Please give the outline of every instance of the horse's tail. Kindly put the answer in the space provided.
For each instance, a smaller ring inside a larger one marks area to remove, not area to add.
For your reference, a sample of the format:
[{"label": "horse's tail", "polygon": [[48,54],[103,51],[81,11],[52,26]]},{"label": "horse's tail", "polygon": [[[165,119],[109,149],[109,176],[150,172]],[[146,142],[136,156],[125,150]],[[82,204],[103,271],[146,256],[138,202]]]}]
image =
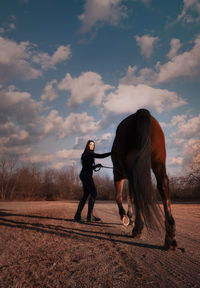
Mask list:
[{"label": "horse's tail", "polygon": [[152,187],[151,172],[151,116],[149,110],[141,109],[136,112],[136,148],[134,158],[133,168],[131,169],[131,173],[129,173],[130,187],[132,187],[135,199],[135,203],[139,210],[147,227],[152,228],[159,228],[161,221],[161,210],[156,199],[155,192]]}]

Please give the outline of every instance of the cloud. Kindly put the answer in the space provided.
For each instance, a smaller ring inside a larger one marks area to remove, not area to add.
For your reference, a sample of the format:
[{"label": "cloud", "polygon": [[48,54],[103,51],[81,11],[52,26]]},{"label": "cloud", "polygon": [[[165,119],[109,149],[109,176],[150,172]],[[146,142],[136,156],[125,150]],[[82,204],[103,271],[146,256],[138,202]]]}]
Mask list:
[{"label": "cloud", "polygon": [[195,21],[197,24],[200,20],[200,4],[199,0],[184,0],[184,5],[181,14],[178,15],[177,20],[178,21],[182,21],[188,23],[194,23]]},{"label": "cloud", "polygon": [[54,52],[52,56],[51,56],[47,53],[42,52],[37,54],[33,56],[32,60],[33,62],[41,65],[42,69],[46,70],[50,68],[54,68],[56,64],[64,61],[70,59],[70,58],[72,54],[71,50],[70,45],[63,46],[63,45],[59,47],[58,48],[55,52]]},{"label": "cloud", "polygon": [[52,162],[54,157],[53,154],[33,154],[35,155],[26,154],[21,157],[21,161],[34,164],[41,165],[48,164],[49,167],[50,162]]},{"label": "cloud", "polygon": [[148,6],[149,4],[150,6],[151,1],[152,0],[141,0],[142,3]]},{"label": "cloud", "polygon": [[0,52],[1,50],[0,57],[0,83],[2,83],[9,80],[17,78],[20,79],[32,79],[36,78],[41,75],[41,72],[37,69],[33,68],[29,62],[32,54],[31,50],[32,46],[30,42],[22,42],[18,44],[14,41],[4,38],[0,36]]},{"label": "cloud", "polygon": [[[17,125],[13,122],[9,120],[1,124],[0,125],[0,155],[14,155],[20,157],[22,161],[30,161],[33,163],[47,163],[51,159],[55,159],[49,155],[46,154],[42,156],[38,154],[30,155],[31,147],[49,136],[57,137],[61,138],[68,137],[71,135],[86,135],[97,132],[99,128],[99,123],[94,121],[94,117],[90,116],[85,112],[76,114],[74,113],[69,114],[68,116],[64,118],[59,115],[58,111],[53,110],[46,116],[41,116],[34,119],[30,122],[23,128]],[[80,153],[73,149],[71,150],[63,150],[56,153],[55,157],[60,158],[76,159]]]},{"label": "cloud", "polygon": [[5,145],[8,147],[15,146],[19,146],[27,144],[27,143],[30,138],[28,132],[22,128],[10,121],[7,122],[2,124],[0,124],[0,137],[2,137],[0,143],[1,141],[1,144]]},{"label": "cloud", "polygon": [[178,51],[181,47],[181,43],[179,39],[174,38],[174,40],[173,38],[170,42],[170,48],[171,46],[169,53],[168,52],[167,57],[171,59],[171,58],[175,57]]},{"label": "cloud", "polygon": [[89,100],[91,101],[91,105],[96,106],[100,104],[105,96],[105,92],[113,88],[112,86],[104,84],[100,75],[94,72],[85,72],[80,75],[80,77],[76,78],[72,78],[70,74],[66,74],[65,78],[58,84],[58,89],[67,91],[71,91],[71,95],[67,102],[67,106],[70,107],[75,105],[79,105]]},{"label": "cloud", "polygon": [[195,44],[193,48],[189,51],[173,57],[169,62],[163,65],[158,64],[156,68],[160,71],[159,72],[157,76],[157,82],[159,83],[168,82],[173,79],[178,77],[189,76],[196,76],[200,71],[200,52],[199,54],[200,48],[200,36],[198,36],[195,40]]},{"label": "cloud", "polygon": [[147,84],[152,85],[150,84],[155,84],[156,80],[156,74],[153,70],[153,69],[148,68],[144,68],[139,71],[139,75],[136,75],[138,68],[136,65],[134,66],[128,66],[127,72],[125,76],[120,80],[120,84],[128,85],[143,84]]},{"label": "cloud", "polygon": [[114,26],[118,25],[121,19],[127,17],[126,11],[126,7],[122,5],[121,4],[122,0],[86,0],[84,7],[84,12],[78,17],[81,22],[82,20],[82,25],[81,32],[85,33],[89,32],[92,28],[97,27],[98,24],[107,23],[108,23]]},{"label": "cloud", "polygon": [[174,128],[176,126],[175,132],[172,133],[171,136],[174,137],[174,135],[178,136],[185,139],[200,137],[200,113],[199,115],[188,119],[186,115],[180,115],[172,117],[171,124]]},{"label": "cloud", "polygon": [[95,142],[96,148],[98,145],[98,149],[104,149],[105,151],[105,147],[110,147],[113,141],[114,137],[114,136],[112,133],[108,132],[103,134],[99,137],[93,134],[88,134],[83,136],[79,136],[75,138],[75,143],[73,147],[75,149],[82,149],[83,152],[84,147],[85,149],[86,144],[89,139],[93,140]]},{"label": "cloud", "polygon": [[0,34],[9,33],[16,29],[16,17],[13,15],[12,15],[8,18],[10,18],[9,20],[3,23],[2,22],[2,27],[0,27]]},{"label": "cloud", "polygon": [[45,101],[46,100],[50,101],[51,102],[57,98],[58,98],[58,95],[55,88],[53,87],[56,83],[57,85],[57,80],[53,80],[49,82],[48,82],[45,87],[42,95],[41,96],[41,100]]},{"label": "cloud", "polygon": [[182,157],[177,157],[169,156],[171,157],[167,157],[167,165],[182,165],[184,161],[184,158]]},{"label": "cloud", "polygon": [[83,113],[76,113],[78,114],[72,113],[70,113],[68,117],[64,120],[63,127],[63,136],[66,135],[66,136],[70,134],[80,134],[93,133],[99,130],[99,122],[95,122],[93,117],[88,115],[86,112],[81,112]]},{"label": "cloud", "polygon": [[195,139],[191,138],[193,139],[188,139],[188,140],[185,144],[182,150],[182,155],[184,155],[183,168],[186,172],[190,172],[192,167],[193,170],[194,169],[199,169],[200,161],[200,155],[199,151],[200,147],[200,141],[199,139]]},{"label": "cloud", "polygon": [[133,85],[128,85],[120,84],[117,90],[109,94],[106,98],[103,104],[106,111],[117,114],[123,114],[132,113],[138,109],[144,107],[157,112],[160,113],[167,110],[168,111],[183,105],[187,103],[174,92],[171,92],[165,89],[153,88],[149,86],[140,84],[135,86]]},{"label": "cloud", "polygon": [[136,35],[135,38],[137,43],[141,49],[141,53],[144,57],[149,58],[152,54],[155,43],[160,39],[157,37],[153,37],[149,35],[144,35],[140,37]]},{"label": "cloud", "polygon": [[67,159],[80,159],[81,155],[81,153],[84,151],[75,149],[68,149],[70,150],[62,149],[64,150],[60,150],[55,153],[56,158]]},{"label": "cloud", "polygon": [[[126,84],[142,84],[154,85],[168,82],[180,77],[195,77],[200,74],[200,35],[198,35],[195,40],[193,48],[189,51],[184,52],[178,55],[174,55],[170,61],[162,65],[159,61],[153,69],[143,68],[139,72],[137,66],[132,66],[134,67],[129,66],[126,75],[121,79],[121,83]],[[173,47],[173,51],[167,56],[171,55],[172,57],[172,52],[175,53],[175,49]],[[179,44],[176,40],[176,45]]]},{"label": "cloud", "polygon": [[96,138],[94,134],[86,134],[88,135],[79,136],[75,137],[75,143],[73,147],[75,149],[82,149],[82,152],[85,147],[88,140],[90,139],[94,141],[96,140]]},{"label": "cloud", "polygon": [[53,110],[46,116],[40,117],[39,121],[34,128],[36,132],[43,136],[52,135],[56,135],[60,138],[68,137],[69,136],[73,134],[74,135],[93,133],[99,130],[99,123],[95,121],[93,117],[88,115],[86,112],[80,113],[71,113],[66,117],[64,118],[60,116],[57,110]]},{"label": "cloud", "polygon": [[180,169],[180,174],[183,174],[183,171],[187,172],[187,169],[191,167],[189,167],[189,163],[195,161],[197,155],[199,155],[200,140],[200,114],[196,116],[192,117],[184,114],[185,115],[179,115],[173,116],[169,125],[168,126],[171,130],[167,139],[167,145],[169,150],[168,154],[173,153],[168,158],[167,162],[169,166],[175,165],[179,165],[181,170]]},{"label": "cloud", "polygon": [[12,85],[7,88],[0,87],[0,104],[1,102],[0,109],[1,117],[2,117],[7,121],[8,117],[12,117],[22,124],[26,124],[33,121],[37,117],[39,112],[42,108],[42,104],[32,99],[31,94],[27,92],[22,92],[18,90],[15,86]]},{"label": "cloud", "polygon": [[18,146],[12,147],[13,146],[8,147],[4,145],[3,147],[2,145],[2,148],[0,144],[0,155],[2,157],[8,156],[12,158],[12,157],[18,159],[19,157],[21,161],[22,157],[21,159],[22,155],[26,155],[27,153],[27,156],[30,152],[30,148],[28,147],[22,147]]},{"label": "cloud", "polygon": [[[30,79],[34,79],[42,75],[41,69],[46,70],[50,68],[55,68],[55,64],[68,60],[71,56],[71,52],[70,45],[65,46],[61,46],[54,52],[52,56],[48,54],[43,52],[39,53],[35,50],[36,46],[28,41],[24,42],[18,43],[12,40],[7,39],[0,36],[0,84],[10,80],[17,79],[27,80]],[[32,64],[38,64],[41,68],[39,69],[35,68]]]},{"label": "cloud", "polygon": [[[58,169],[62,169],[64,167],[70,166],[77,162],[77,160],[79,160],[81,156],[82,150],[71,149],[67,150],[68,149],[64,149],[62,150],[56,151],[53,153],[43,153],[33,154],[25,153],[25,154],[21,156],[21,160],[25,163],[30,163],[41,166],[47,165],[52,168]],[[65,161],[60,161],[61,159]]]},{"label": "cloud", "polygon": [[26,92],[19,91],[15,86],[10,86],[7,88],[0,88],[0,128],[0,146],[1,154],[10,155],[8,154],[21,156],[22,155],[29,150],[30,145],[35,144],[45,136],[32,128],[38,125],[38,119],[40,119],[40,113],[43,109],[42,103],[37,101],[33,100],[30,93]]}]

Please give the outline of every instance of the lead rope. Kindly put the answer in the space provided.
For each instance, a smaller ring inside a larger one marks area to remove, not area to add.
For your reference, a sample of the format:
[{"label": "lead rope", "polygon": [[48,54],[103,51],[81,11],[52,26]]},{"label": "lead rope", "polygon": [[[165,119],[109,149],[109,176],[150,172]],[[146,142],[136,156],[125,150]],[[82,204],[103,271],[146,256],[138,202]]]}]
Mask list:
[{"label": "lead rope", "polygon": [[103,166],[102,164],[102,166],[94,169],[95,172],[97,172],[102,168],[113,169],[113,167],[107,166]]}]

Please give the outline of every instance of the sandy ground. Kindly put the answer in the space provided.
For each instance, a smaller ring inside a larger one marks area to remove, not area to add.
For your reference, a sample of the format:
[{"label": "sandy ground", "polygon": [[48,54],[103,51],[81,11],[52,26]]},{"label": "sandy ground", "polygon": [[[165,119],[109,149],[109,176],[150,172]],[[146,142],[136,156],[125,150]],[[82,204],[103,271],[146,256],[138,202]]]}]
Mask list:
[{"label": "sandy ground", "polygon": [[[0,202],[0,288],[17,287],[102,287],[171,287],[200,287],[200,204],[172,204],[172,210],[176,221],[177,231],[177,239],[179,246],[185,248],[185,253],[180,250],[167,252],[163,250],[164,236],[156,233],[150,234],[145,230],[141,238],[136,240],[131,238],[132,226],[124,227],[119,218],[116,204],[112,202],[95,202],[95,215],[101,217],[102,221],[98,223],[76,223],[72,221],[78,202]],[[86,215],[86,207],[83,212],[83,219]]]}]

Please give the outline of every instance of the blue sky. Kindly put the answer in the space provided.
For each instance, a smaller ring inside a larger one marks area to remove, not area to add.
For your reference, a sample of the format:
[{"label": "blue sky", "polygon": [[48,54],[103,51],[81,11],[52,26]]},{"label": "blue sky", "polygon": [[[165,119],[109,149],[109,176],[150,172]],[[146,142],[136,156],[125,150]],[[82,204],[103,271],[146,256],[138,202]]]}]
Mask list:
[{"label": "blue sky", "polygon": [[[122,119],[142,108],[148,108],[161,124],[166,136],[167,154],[167,170],[170,175],[180,175],[185,173],[194,154],[199,158],[200,136],[199,92],[200,88],[200,0],[171,0],[167,1],[151,0],[50,0],[46,1],[32,0],[1,0],[0,5],[0,156],[18,157],[20,163],[27,164],[32,163],[40,167],[61,169],[71,165],[80,169],[80,156],[88,139],[94,139],[96,143],[96,152],[101,153],[110,151],[117,126]],[[110,159],[105,159],[101,163],[112,166]]]}]

